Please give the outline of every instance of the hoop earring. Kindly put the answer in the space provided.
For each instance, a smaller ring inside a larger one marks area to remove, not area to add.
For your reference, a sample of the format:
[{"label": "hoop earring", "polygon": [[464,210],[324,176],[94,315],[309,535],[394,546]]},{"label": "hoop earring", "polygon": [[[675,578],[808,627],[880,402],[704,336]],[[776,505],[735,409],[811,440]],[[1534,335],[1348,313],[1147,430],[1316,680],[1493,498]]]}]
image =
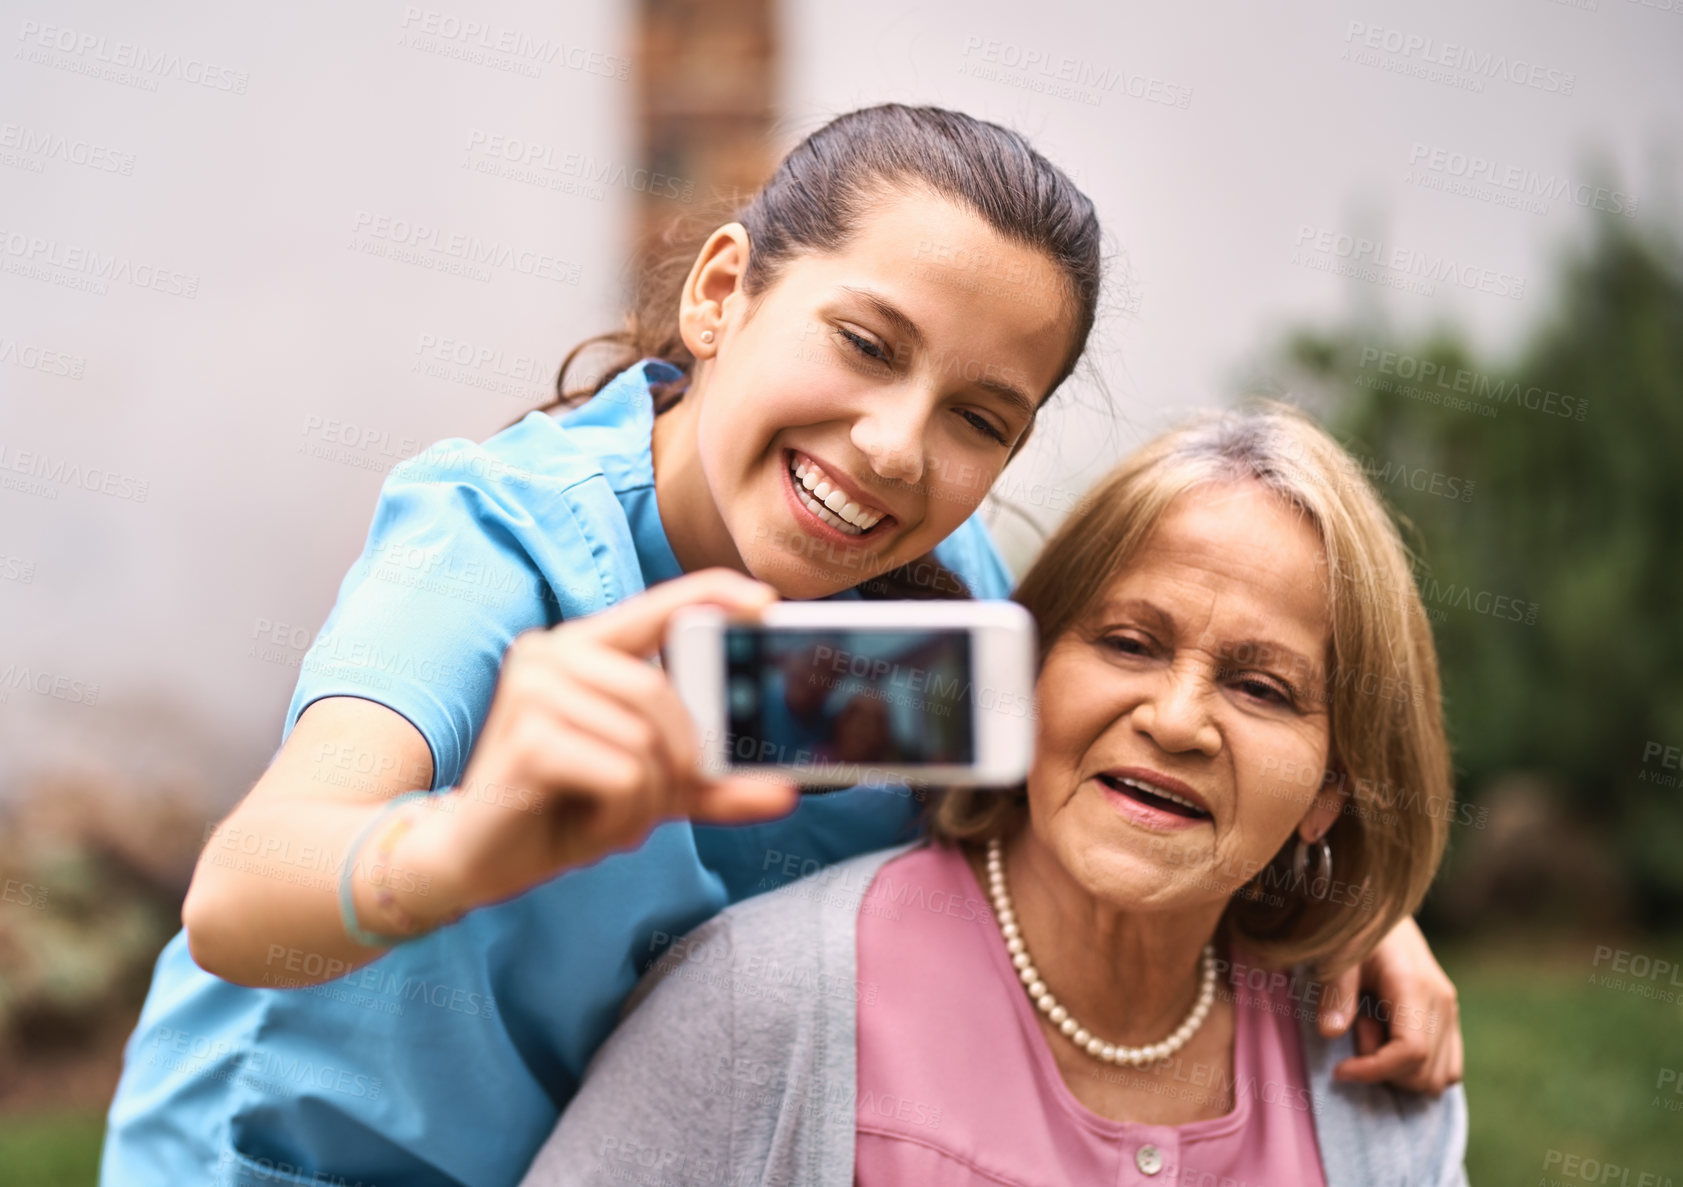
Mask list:
[{"label": "hoop earring", "polygon": [[[1324,881],[1330,884],[1332,872],[1332,856],[1329,842],[1323,836],[1312,843],[1306,842],[1299,836],[1293,857],[1292,866],[1294,879],[1308,886],[1316,882]],[[1316,852],[1315,873],[1313,879],[1306,879],[1311,848]]]}]

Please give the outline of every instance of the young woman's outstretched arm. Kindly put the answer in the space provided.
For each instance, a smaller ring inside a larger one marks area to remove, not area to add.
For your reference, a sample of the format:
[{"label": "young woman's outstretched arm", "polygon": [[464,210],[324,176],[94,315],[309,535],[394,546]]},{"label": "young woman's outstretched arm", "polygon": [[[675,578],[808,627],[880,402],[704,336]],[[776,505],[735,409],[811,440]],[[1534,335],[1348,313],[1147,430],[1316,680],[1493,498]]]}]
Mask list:
[{"label": "young woman's outstretched arm", "polygon": [[[518,635],[504,658],[485,725],[459,785],[410,804],[405,829],[382,823],[350,853],[361,834],[396,794],[432,786],[432,758],[425,739],[403,716],[377,703],[353,697],[324,697],[305,709],[270,768],[210,839],[199,860],[182,912],[191,952],[200,967],[230,981],[254,986],[307,985],[337,978],[383,954],[346,934],[338,896],[339,872],[350,855],[354,909],[363,929],[385,934],[426,930],[473,908],[507,899],[561,872],[638,845],[657,823],[680,816],[719,823],[781,816],[794,806],[794,788],[785,781],[755,777],[706,781],[696,777],[694,729],[664,674],[642,660],[656,650],[671,615],[682,606],[708,602],[750,614],[776,598],[770,587],[723,569],[677,578],[591,617]],[[355,788],[338,776],[370,771]],[[371,871],[391,894],[382,904]]]},{"label": "young woman's outstretched arm", "polygon": [[[303,712],[274,761],[235,810],[215,829],[200,857],[181,913],[193,958],[203,969],[240,984],[269,986],[316,982],[352,970],[382,954],[353,941],[341,926],[336,877],[350,843],[386,802],[402,792],[431,787],[433,758],[423,736],[401,715],[377,702],[341,695],[318,700]],[[364,878],[353,882],[359,918],[370,918],[370,888]],[[333,780],[348,773],[363,786],[348,788]]]}]

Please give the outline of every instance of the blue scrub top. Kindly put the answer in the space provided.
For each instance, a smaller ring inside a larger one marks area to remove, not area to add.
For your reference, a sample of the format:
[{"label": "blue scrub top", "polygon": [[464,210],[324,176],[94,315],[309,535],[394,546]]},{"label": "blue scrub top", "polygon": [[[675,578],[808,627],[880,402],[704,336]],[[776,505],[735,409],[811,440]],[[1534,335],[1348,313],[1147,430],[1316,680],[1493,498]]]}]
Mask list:
[{"label": "blue scrub top", "polygon": [[[788,818],[748,827],[663,823],[635,850],[568,873],[387,954],[340,980],[305,989],[254,989],[227,983],[197,968],[179,932],[161,954],[109,1114],[100,1181],[108,1187],[181,1187],[186,1184],[503,1185],[516,1183],[549,1132],[638,977],[660,949],[734,901],[780,885],[821,865],[908,839],[917,807],[904,787],[861,787],[805,798]],[[302,668],[281,740],[308,704],[327,695],[357,695],[386,705],[412,722],[427,740],[435,761],[434,789],[456,784],[489,705],[504,649],[518,632],[594,612],[681,572],[658,517],[651,458],[652,382],[678,378],[672,366],[650,358],[620,374],[591,400],[560,418],[536,410],[482,444],[449,439],[394,468],[382,488],[367,543]],[[935,551],[981,598],[1005,598],[1011,582],[979,519],[973,517]],[[355,785],[355,757],[324,756],[322,776]],[[296,856],[300,878],[337,879],[307,850]]]}]

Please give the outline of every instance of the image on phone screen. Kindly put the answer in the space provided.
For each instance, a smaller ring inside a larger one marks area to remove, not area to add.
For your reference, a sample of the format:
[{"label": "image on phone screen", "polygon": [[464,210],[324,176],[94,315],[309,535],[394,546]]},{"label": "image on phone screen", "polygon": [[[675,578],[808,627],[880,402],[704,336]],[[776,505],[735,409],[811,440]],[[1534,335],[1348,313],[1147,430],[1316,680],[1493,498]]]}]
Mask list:
[{"label": "image on phone screen", "polygon": [[733,625],[725,630],[727,725],[733,762],[743,765],[818,765],[834,763],[917,764],[968,764],[975,761],[971,636],[966,630],[768,630]]}]

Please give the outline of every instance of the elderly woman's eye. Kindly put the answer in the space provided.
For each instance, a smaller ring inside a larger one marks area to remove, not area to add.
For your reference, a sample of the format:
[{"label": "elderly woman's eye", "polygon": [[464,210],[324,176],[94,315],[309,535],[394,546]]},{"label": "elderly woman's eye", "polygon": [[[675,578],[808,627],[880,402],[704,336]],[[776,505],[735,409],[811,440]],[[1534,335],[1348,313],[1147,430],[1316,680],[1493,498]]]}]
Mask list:
[{"label": "elderly woman's eye", "polygon": [[1276,683],[1248,677],[1238,682],[1240,688],[1257,699],[1290,707],[1294,702],[1290,695]]},{"label": "elderly woman's eye", "polygon": [[1135,655],[1142,655],[1147,653],[1149,649],[1147,642],[1138,638],[1124,635],[1110,635],[1104,637],[1103,642],[1106,647],[1124,654]]}]

